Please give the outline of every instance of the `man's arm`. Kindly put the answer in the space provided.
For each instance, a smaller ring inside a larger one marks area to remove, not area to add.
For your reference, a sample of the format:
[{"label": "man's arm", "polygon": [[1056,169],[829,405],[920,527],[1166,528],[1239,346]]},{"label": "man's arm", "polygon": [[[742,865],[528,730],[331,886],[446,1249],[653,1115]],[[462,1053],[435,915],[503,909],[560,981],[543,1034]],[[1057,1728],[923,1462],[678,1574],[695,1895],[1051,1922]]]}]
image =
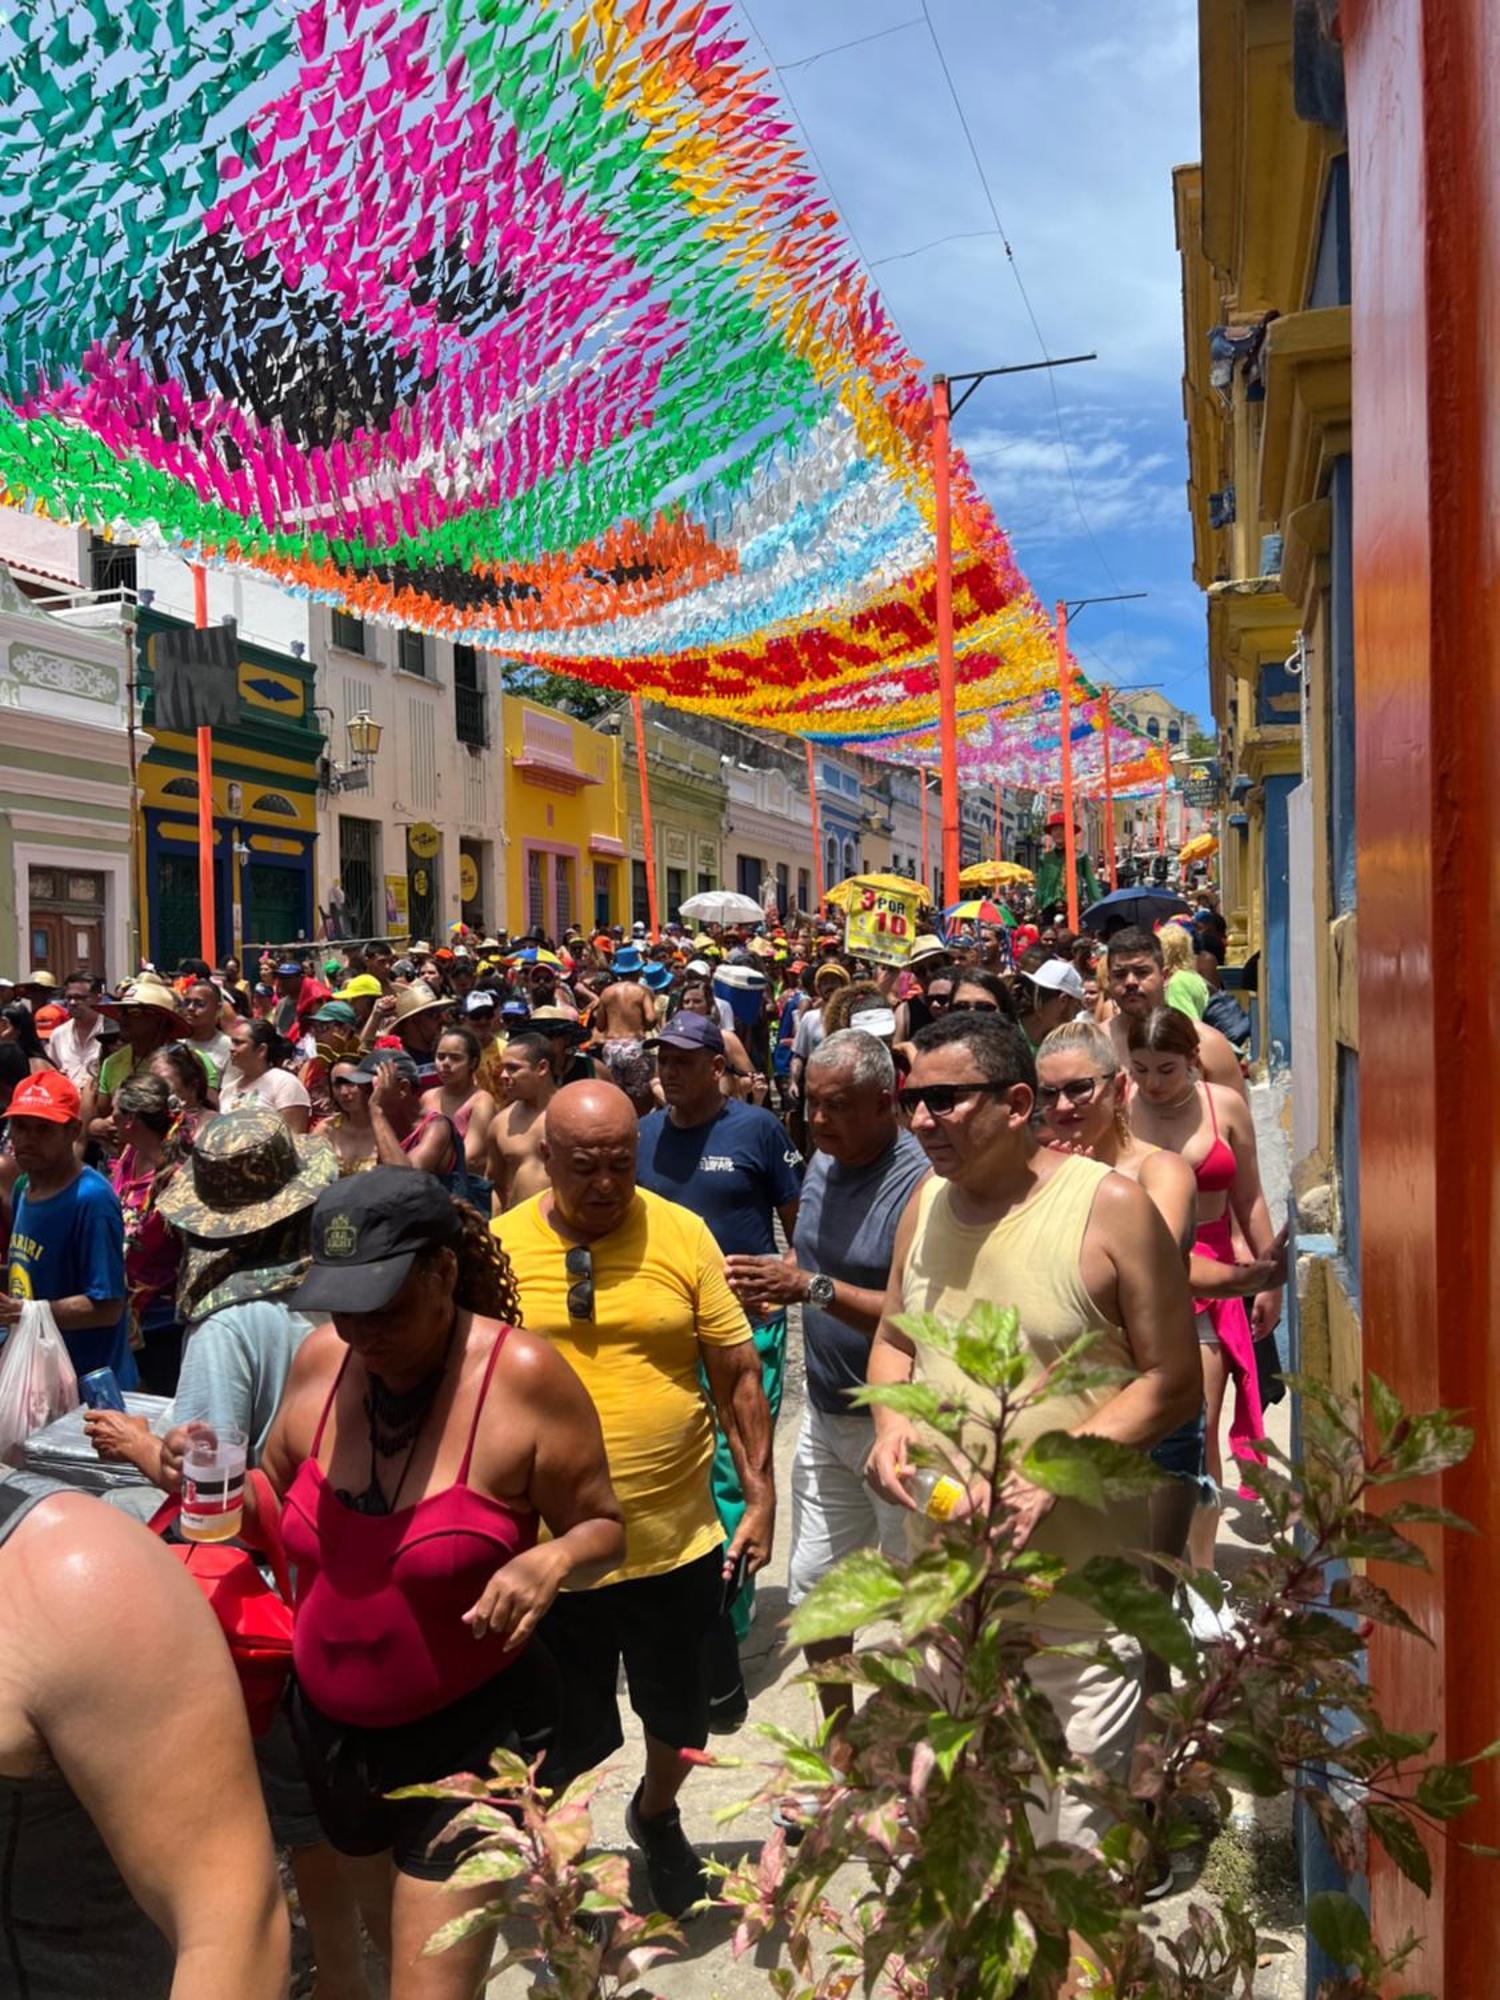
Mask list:
[{"label": "man's arm", "polygon": [[[118,1321],[124,1309],[124,1296],[97,1300],[86,1295],[80,1294],[47,1301],[60,1332],[77,1331],[112,1325]],[[13,1324],[18,1321],[25,1301],[18,1298],[0,1296],[0,1324]]]},{"label": "man's arm", "polygon": [[700,1342],[700,1352],[720,1423],[729,1447],[746,1501],[745,1512],[725,1552],[724,1567],[727,1576],[742,1552],[748,1552],[750,1574],[760,1571],[770,1559],[775,1517],[772,1424],[762,1380],[760,1359],[752,1339],[729,1346]]},{"label": "man's arm", "polygon": [[[912,1380],[916,1352],[913,1342],[895,1326],[896,1317],[904,1312],[904,1271],[916,1231],[924,1182],[914,1190],[897,1228],[889,1277],[870,1357],[866,1381],[873,1386],[901,1385]],[[865,1468],[866,1479],[881,1498],[914,1511],[916,1503],[907,1483],[912,1469],[907,1453],[915,1431],[908,1418],[878,1405],[871,1408],[876,1439]]]},{"label": "man's arm", "polygon": [[[727,1257],[726,1264],[731,1287],[749,1312],[763,1314],[766,1308],[806,1302],[812,1272],[802,1268],[789,1252],[788,1257],[739,1255]],[[885,1291],[858,1287],[841,1280],[834,1280],[834,1297],[825,1310],[868,1337],[873,1335],[879,1322],[885,1301]]]},{"label": "man's arm", "polygon": [[108,1846],[131,1893],[177,1953],[171,2000],[282,2000],[288,1983],[288,1929],[241,1694],[221,1632],[201,1593],[161,1543],[139,1525],[96,1500],[69,1496],[44,1502],[6,1556],[6,1593],[33,1725]]}]

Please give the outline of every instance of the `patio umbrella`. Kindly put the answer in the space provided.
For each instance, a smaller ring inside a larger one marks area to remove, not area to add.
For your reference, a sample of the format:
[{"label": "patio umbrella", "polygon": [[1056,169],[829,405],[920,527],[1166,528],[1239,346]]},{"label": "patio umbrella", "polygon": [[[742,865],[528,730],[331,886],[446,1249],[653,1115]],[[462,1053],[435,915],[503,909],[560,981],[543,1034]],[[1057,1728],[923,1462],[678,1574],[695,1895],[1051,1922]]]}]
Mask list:
[{"label": "patio umbrella", "polygon": [[1172,917],[1189,911],[1190,906],[1182,897],[1171,891],[1146,887],[1132,887],[1115,891],[1089,907],[1083,914],[1080,927],[1107,939],[1117,929],[1137,928],[1150,932]]},{"label": "patio umbrella", "polygon": [[1180,864],[1187,865],[1200,860],[1206,860],[1217,852],[1219,844],[1217,836],[1210,832],[1203,832],[1186,842],[1179,850],[1178,859]]},{"label": "patio umbrella", "polygon": [[959,875],[959,887],[966,890],[1004,887],[1019,883],[1034,884],[1035,878],[1033,872],[1017,863],[994,859],[977,862],[964,868]]},{"label": "patio umbrella", "polygon": [[1017,920],[1009,910],[987,899],[960,901],[942,911],[944,918],[950,924],[957,922],[977,922],[1013,928]]},{"label": "patio umbrella", "polygon": [[761,905],[753,897],[727,890],[715,890],[695,894],[679,906],[679,914],[685,919],[698,924],[712,923],[721,927],[749,924],[764,924],[765,916]]},{"label": "patio umbrella", "polygon": [[561,967],[562,961],[555,953],[540,946],[532,945],[506,955],[506,963],[533,965],[537,963]]},{"label": "patio umbrella", "polygon": [[847,879],[828,891],[824,901],[847,912],[866,889],[916,897],[925,905],[930,902],[930,894],[925,885],[914,880],[887,873],[857,875]]}]

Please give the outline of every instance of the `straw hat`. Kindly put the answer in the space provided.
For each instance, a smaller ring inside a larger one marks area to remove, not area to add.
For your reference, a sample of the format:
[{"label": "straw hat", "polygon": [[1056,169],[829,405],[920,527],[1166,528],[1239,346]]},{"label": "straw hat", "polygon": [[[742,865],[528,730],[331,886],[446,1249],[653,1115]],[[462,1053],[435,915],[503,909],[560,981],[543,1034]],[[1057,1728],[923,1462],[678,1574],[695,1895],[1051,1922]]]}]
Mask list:
[{"label": "straw hat", "polygon": [[455,1003],[451,996],[439,995],[426,982],[415,980],[397,994],[394,1023],[397,1032],[406,1021],[419,1014],[439,1008],[445,1009],[452,1008]]},{"label": "straw hat", "polygon": [[99,1012],[114,1014],[131,1007],[152,1008],[167,1015],[179,1031],[185,1034],[189,1026],[179,1010],[178,997],[166,983],[154,975],[145,975],[130,983],[118,999],[100,1001]]},{"label": "straw hat", "polygon": [[187,1162],[160,1192],[156,1204],[164,1219],[193,1236],[210,1240],[230,1238],[262,1230],[311,1206],[320,1191],[338,1177],[338,1159],[325,1139],[293,1135],[278,1112],[258,1106],[221,1114],[200,1127]]}]

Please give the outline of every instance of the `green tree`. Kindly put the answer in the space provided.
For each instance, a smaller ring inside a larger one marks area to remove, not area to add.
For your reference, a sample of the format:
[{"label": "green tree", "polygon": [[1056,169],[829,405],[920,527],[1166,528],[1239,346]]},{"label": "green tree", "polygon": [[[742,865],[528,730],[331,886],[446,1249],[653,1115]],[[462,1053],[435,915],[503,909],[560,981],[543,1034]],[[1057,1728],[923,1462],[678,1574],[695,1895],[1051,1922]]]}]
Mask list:
[{"label": "green tree", "polygon": [[509,666],[504,671],[505,691],[521,696],[585,722],[592,722],[613,709],[621,698],[617,693],[594,684],[558,673],[522,666]]}]

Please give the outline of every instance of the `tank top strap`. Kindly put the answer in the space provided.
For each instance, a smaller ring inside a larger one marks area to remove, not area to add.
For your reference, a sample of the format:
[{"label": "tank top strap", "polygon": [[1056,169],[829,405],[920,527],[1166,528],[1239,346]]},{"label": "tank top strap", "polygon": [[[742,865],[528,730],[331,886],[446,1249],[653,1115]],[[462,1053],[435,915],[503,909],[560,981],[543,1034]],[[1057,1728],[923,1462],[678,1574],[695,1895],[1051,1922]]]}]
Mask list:
[{"label": "tank top strap", "polygon": [[315,1431],[310,1454],[311,1462],[317,1461],[327,1421],[331,1413],[349,1361],[351,1350],[346,1350],[324,1405]]},{"label": "tank top strap", "polygon": [[508,1337],[510,1329],[508,1325],[502,1324],[493,1343],[483,1376],[457,1481],[460,1487],[467,1487],[471,1461],[478,1429],[491,1380],[499,1354]]}]

